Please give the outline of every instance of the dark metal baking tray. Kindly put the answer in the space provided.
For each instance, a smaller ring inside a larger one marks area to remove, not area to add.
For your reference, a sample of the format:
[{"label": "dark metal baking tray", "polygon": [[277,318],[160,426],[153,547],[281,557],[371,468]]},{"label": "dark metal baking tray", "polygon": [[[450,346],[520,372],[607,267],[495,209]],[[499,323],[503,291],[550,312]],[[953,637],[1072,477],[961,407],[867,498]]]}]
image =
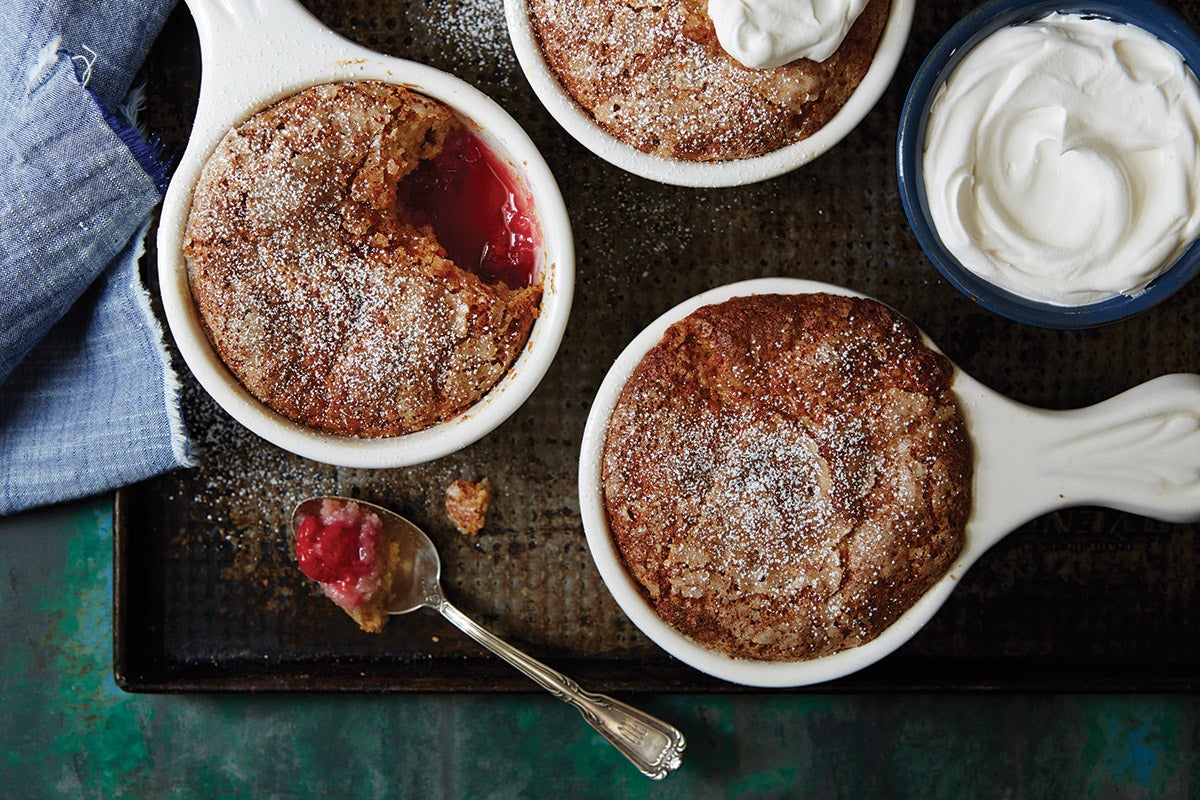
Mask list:
[{"label": "dark metal baking tray", "polygon": [[[710,191],[662,186],[622,173],[587,153],[556,125],[534,99],[508,46],[500,0],[427,3],[313,0],[308,6],[331,27],[367,46],[454,72],[497,99],[529,131],[557,175],[573,221],[579,257],[575,307],[560,354],[539,389],[513,417],[484,440],[458,453],[419,467],[375,471],[332,468],[288,455],[245,431],[214,405],[180,364],[187,421],[203,465],[121,489],[114,510],[114,670],[118,684],[128,691],[521,691],[533,686],[428,611],[393,620],[380,635],[363,634],[296,569],[285,526],[295,500],[312,493],[354,494],[397,509],[427,528],[444,555],[446,592],[456,604],[490,628],[588,686],[602,691],[741,691],[672,660],[635,629],[611,599],[591,561],[579,517],[575,483],[579,443],[592,395],[615,356],[644,325],[676,303],[709,287],[756,276],[796,276],[844,285],[887,302],[917,322],[966,372],[1019,401],[1056,409],[1090,404],[1165,372],[1200,371],[1200,281],[1137,319],[1094,331],[1058,332],[1019,326],[982,311],[940,279],[909,233],[895,186],[894,139],[904,93],[925,51],[973,3],[920,3],[906,57],[882,101],[855,132],[830,152],[794,174],[755,186]],[[996,690],[1195,691],[1200,677],[1198,528],[1087,507],[1045,516],[1016,531],[973,567],[939,615],[900,652],[864,672],[804,691]],[[191,18],[181,4],[147,63],[147,125],[181,151],[198,93],[199,53]],[[440,509],[446,487],[457,478],[487,476],[497,489],[487,528],[474,538],[456,533]],[[1197,25],[1200,8],[1178,1],[1175,6]]]}]

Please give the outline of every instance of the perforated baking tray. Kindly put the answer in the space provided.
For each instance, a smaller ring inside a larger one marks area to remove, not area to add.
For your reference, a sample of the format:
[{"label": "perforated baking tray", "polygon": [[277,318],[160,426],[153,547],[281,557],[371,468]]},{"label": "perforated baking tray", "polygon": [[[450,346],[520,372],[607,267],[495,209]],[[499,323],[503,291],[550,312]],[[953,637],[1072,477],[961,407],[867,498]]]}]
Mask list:
[{"label": "perforated baking tray", "polygon": [[[1055,408],[1089,405],[1165,372],[1200,372],[1200,281],[1139,318],[1098,330],[1060,333],[1024,327],[984,312],[945,283],[921,253],[906,225],[896,186],[893,147],[901,100],[925,51],[973,3],[920,3],[906,57],[881,103],[845,141],[799,172],[767,183],[734,189],[702,190],[661,186],[627,175],[589,155],[552,121],[526,86],[506,38],[500,2],[412,3],[341,0],[307,4],[329,26],[373,49],[447,69],[493,96],[530,132],[557,176],[572,217],[579,257],[575,309],[556,363],[526,406],[492,434],[466,450],[420,467],[375,471],[335,469],[293,457],[253,437],[216,408],[183,370],[186,421],[201,452],[202,465],[120,490],[115,507],[114,671],[119,685],[130,691],[280,690],[295,691],[525,691],[533,686],[427,611],[395,619],[378,635],[363,634],[304,578],[294,564],[285,525],[296,499],[316,493],[354,494],[397,509],[427,528],[442,552],[447,595],[489,628],[592,688],[604,691],[740,691],[675,662],[635,630],[608,594],[587,552],[575,491],[579,443],[591,398],[613,358],[642,327],[677,302],[713,286],[759,276],[793,276],[843,285],[887,302],[918,323],[966,372],[1018,401]],[[1200,526],[1174,525],[1086,507],[1039,518],[1007,538],[974,567],[934,621],[900,652],[864,672],[804,691],[978,689],[1104,691],[1195,691],[1200,673],[1200,643],[1190,634],[1200,617]],[[147,64],[147,125],[181,151],[198,92],[199,55],[190,16],[180,5]],[[474,538],[457,533],[441,511],[445,488],[457,478],[486,478],[497,488],[487,527]],[[1200,8],[1177,1],[1177,10],[1200,25]]]}]

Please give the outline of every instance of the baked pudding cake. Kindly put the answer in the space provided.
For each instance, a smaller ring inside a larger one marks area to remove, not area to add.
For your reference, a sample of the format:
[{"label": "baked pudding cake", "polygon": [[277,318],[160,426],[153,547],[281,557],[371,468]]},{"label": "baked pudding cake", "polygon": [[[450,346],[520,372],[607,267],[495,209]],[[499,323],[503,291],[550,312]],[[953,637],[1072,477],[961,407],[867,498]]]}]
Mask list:
[{"label": "baked pudding cake", "polygon": [[891,0],[869,0],[834,53],[820,62],[802,58],[778,67],[754,69],[742,65],[721,47],[705,0],[527,0],[531,26],[546,63],[566,92],[605,132],[643,152],[670,159],[702,162],[740,159],[762,155],[811,136],[841,109],[867,73],[891,11]]},{"label": "baked pudding cake", "polygon": [[635,369],[619,397],[606,432],[601,469],[605,509],[616,548],[625,567],[657,614],[667,623],[710,650],[741,658],[794,661],[823,656],[868,642],[893,622],[947,571],[962,548],[971,499],[972,449],[951,388],[954,368],[947,358],[927,347],[913,324],[876,301],[824,294],[746,296],[704,307],[671,326]]},{"label": "baked pudding cake", "polygon": [[[502,378],[523,349],[539,309],[541,288],[529,267],[530,282],[500,278],[457,254],[459,241],[438,240],[448,228],[421,202],[448,183],[461,184],[463,164],[491,156],[447,105],[392,84],[362,81],[314,86],[282,100],[228,132],[207,162],[194,191],[184,244],[190,287],[205,330],[221,360],[250,393],[280,414],[316,430],[348,436],[383,437],[419,431],[460,414],[484,396]],[[502,258],[533,261],[538,235],[531,213],[520,231],[500,230]],[[445,207],[465,205],[457,195],[446,195]]]}]

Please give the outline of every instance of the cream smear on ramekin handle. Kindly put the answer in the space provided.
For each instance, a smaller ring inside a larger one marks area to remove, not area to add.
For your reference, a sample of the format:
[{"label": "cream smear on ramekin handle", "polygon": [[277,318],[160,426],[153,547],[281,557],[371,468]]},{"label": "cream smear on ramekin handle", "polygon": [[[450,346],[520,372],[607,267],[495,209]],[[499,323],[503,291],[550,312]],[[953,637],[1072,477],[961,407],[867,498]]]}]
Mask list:
[{"label": "cream smear on ramekin handle", "polygon": [[1200,84],[1174,49],[1140,28],[1099,18],[1057,13],[1035,22],[1005,28],[988,37],[965,56],[935,97],[927,128],[923,172],[930,213],[942,242],[965,268],[1018,296],[1058,305],[1077,306],[1140,292],[1176,260],[1200,234]]},{"label": "cream smear on ramekin handle", "polygon": [[744,66],[757,69],[778,67],[801,58],[822,62],[835,52],[869,0],[708,0],[708,13],[714,24],[718,40],[724,50]]}]

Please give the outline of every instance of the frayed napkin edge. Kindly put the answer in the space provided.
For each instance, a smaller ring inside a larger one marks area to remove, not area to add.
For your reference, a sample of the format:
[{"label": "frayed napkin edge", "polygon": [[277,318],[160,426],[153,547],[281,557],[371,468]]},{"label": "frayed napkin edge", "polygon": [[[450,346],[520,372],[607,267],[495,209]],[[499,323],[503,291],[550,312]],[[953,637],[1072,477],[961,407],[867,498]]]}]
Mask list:
[{"label": "frayed napkin edge", "polygon": [[[150,293],[143,284],[138,270],[134,270],[131,281],[138,306],[162,366],[163,384],[163,400],[171,431],[171,442],[173,454],[181,467],[195,467],[200,464],[191,451],[190,439],[181,410],[181,397],[182,385],[172,364],[166,345],[163,329],[153,310]],[[146,241],[153,217],[146,220],[135,235],[135,250],[133,254],[135,263],[140,263],[146,252]]]},{"label": "frayed napkin edge", "polygon": [[88,93],[110,128],[127,147],[137,162],[153,181],[160,195],[165,195],[170,180],[171,166],[162,141],[158,136],[148,134],[138,119],[144,105],[144,82],[131,87],[118,108],[110,108],[93,89],[89,88],[92,71],[99,54],[86,44],[80,46],[87,53],[81,54],[63,48],[60,36],[52,39],[39,53],[38,60],[27,75],[27,92],[45,81],[57,58],[64,56],[72,63],[81,89]]},{"label": "frayed napkin edge", "polygon": [[117,111],[108,108],[94,92],[84,87],[100,110],[106,122],[118,138],[125,144],[136,161],[153,181],[160,195],[165,195],[171,176],[171,164],[160,137],[147,134],[140,124],[138,117],[144,103],[144,83],[131,89],[121,109]]}]

